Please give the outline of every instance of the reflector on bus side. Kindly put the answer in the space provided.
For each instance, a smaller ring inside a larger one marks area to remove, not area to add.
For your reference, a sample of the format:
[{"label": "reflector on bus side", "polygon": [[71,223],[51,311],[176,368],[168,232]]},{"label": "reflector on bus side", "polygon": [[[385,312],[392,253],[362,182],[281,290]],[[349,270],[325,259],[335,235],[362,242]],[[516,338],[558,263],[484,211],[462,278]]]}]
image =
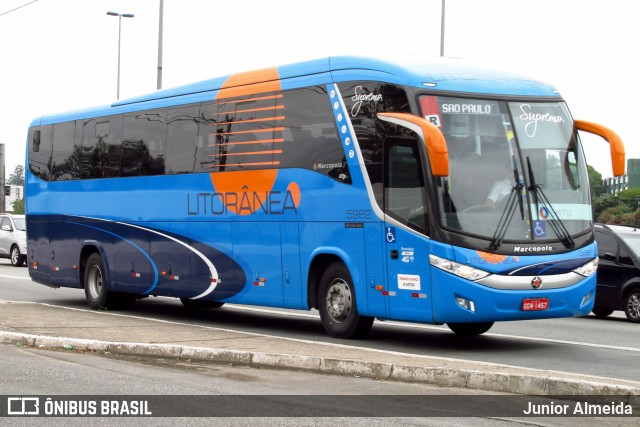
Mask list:
[{"label": "reflector on bus side", "polygon": [[398,124],[407,127],[422,137],[427,149],[432,174],[435,176],[445,177],[449,175],[448,149],[445,138],[440,129],[423,118],[412,114],[402,113],[378,113],[378,117],[382,120]]},{"label": "reflector on bus side", "polygon": [[625,150],[620,137],[612,130],[604,126],[591,122],[580,120],[575,120],[576,129],[580,131],[585,131],[600,136],[609,142],[611,155],[612,169],[614,176],[620,176],[624,174],[625,168]]}]

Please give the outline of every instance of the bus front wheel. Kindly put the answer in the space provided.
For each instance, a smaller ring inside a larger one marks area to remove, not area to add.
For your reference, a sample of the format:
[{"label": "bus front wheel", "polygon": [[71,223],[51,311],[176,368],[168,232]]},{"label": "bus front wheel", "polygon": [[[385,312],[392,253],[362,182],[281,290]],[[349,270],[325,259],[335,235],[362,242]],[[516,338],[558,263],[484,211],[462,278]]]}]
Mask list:
[{"label": "bus front wheel", "polygon": [[93,253],[87,259],[84,271],[84,284],[86,300],[90,308],[95,309],[107,309],[128,308],[135,302],[135,298],[130,295],[112,292],[107,290],[106,283],[105,267],[101,256],[97,253]]},{"label": "bus front wheel", "polygon": [[322,275],[319,285],[318,306],[323,327],[330,336],[337,338],[360,338],[366,335],[372,327],[374,317],[361,316],[357,311],[355,293],[351,276],[346,266],[339,261],[328,266]]},{"label": "bus front wheel", "polygon": [[469,336],[476,335],[480,335],[486,332],[493,326],[494,322],[478,322],[476,323],[447,323],[447,325],[452,331],[458,335]]}]

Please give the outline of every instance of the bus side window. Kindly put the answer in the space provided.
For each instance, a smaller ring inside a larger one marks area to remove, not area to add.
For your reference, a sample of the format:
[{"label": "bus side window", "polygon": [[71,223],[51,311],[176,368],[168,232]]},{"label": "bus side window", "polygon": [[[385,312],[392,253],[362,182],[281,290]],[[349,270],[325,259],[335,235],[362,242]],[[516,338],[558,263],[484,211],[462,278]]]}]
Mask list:
[{"label": "bus side window", "polygon": [[165,168],[164,156],[165,152],[166,130],[166,110],[152,110],[125,114],[124,126],[121,161],[121,176],[157,175],[164,174]]},{"label": "bus side window", "polygon": [[53,181],[66,180],[77,178],[72,169],[73,161],[68,160],[72,157],[74,149],[74,138],[76,121],[54,124],[53,127],[53,150],[51,166],[51,178]]},{"label": "bus side window", "polygon": [[426,232],[428,227],[425,191],[424,176],[417,144],[418,140],[414,138],[402,137],[390,137],[385,140],[385,146],[384,211],[391,217],[421,232]]},{"label": "bus side window", "polygon": [[284,116],[282,123],[284,127],[282,142],[276,145],[283,151],[280,161],[279,168],[302,168],[326,175],[341,183],[351,184],[351,176],[330,105],[326,88],[322,86],[315,86],[283,91],[283,98],[278,98],[276,107],[279,114]]},{"label": "bus side window", "polygon": [[199,103],[190,105],[172,108],[168,110],[167,122],[166,167],[165,173],[169,174],[180,173],[189,173],[194,171],[198,141],[198,125]]},{"label": "bus side window", "polygon": [[198,129],[196,149],[196,159],[195,172],[208,172],[217,171],[217,156],[223,147],[217,144],[216,125],[218,121],[217,118],[218,101],[208,101],[200,104],[198,120]]},{"label": "bus side window", "polygon": [[50,167],[52,151],[52,125],[38,127],[31,130],[29,149],[30,149],[29,158],[29,168],[33,174],[44,180],[50,180]]},{"label": "bus side window", "polygon": [[383,112],[410,113],[411,109],[407,94],[403,87],[386,83],[371,81],[352,81],[339,84],[345,106],[349,113],[362,154],[367,173],[377,202],[381,207],[383,180],[383,155],[385,138],[397,135],[401,136],[405,134],[401,127],[389,125],[377,119],[377,114]]}]

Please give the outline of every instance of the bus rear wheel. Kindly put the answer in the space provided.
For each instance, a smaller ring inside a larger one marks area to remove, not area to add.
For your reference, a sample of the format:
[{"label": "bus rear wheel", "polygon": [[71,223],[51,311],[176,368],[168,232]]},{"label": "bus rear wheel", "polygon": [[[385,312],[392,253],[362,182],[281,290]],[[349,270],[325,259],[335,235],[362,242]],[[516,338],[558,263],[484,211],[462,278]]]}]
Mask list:
[{"label": "bus rear wheel", "polygon": [[475,323],[447,323],[447,325],[454,333],[458,335],[467,336],[480,335],[486,332],[493,326],[494,322],[479,322]]},{"label": "bus rear wheel", "polygon": [[322,275],[319,285],[318,296],[318,307],[323,327],[330,336],[337,338],[362,338],[368,333],[372,326],[374,318],[360,315],[357,311],[355,293],[351,276],[347,267],[342,262],[337,262],[328,266]]},{"label": "bus rear wheel", "polygon": [[103,310],[129,308],[135,301],[135,297],[131,295],[112,292],[107,289],[106,282],[105,267],[101,256],[97,253],[93,253],[88,257],[84,271],[84,279],[85,297],[90,308]]}]

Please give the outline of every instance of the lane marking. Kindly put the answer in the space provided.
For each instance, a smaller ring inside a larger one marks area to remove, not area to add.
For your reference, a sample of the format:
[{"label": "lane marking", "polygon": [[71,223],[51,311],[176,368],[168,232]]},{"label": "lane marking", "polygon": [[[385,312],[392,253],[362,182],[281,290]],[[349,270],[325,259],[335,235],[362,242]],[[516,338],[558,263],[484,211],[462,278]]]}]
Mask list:
[{"label": "lane marking", "polygon": [[6,278],[13,279],[26,280],[31,281],[31,278],[29,277],[22,277],[14,276],[4,275],[0,275],[0,278]]},{"label": "lane marking", "polygon": [[[532,341],[590,347],[594,348],[627,351],[640,353],[640,348],[617,346],[602,344],[572,341],[556,339],[494,333],[485,333],[484,336],[489,336],[503,338],[518,339],[528,341]],[[271,309],[260,308],[237,305],[226,303],[225,307],[235,310],[296,317],[314,319],[319,319],[319,315],[291,312],[284,312]],[[387,327],[391,326],[433,331],[448,332],[448,328],[444,326],[426,325],[389,321],[377,321],[375,326]],[[174,323],[170,321],[163,321],[158,319],[138,317],[113,313],[108,314],[152,320],[160,322]],[[299,339],[258,334],[255,335],[286,339],[295,341]],[[0,275],[0,277],[27,280],[31,279],[13,276]],[[62,306],[50,305],[53,307],[75,310],[77,309]],[[176,298],[167,297],[157,297],[163,299],[174,300]],[[212,328],[216,329],[240,333],[240,331]],[[200,325],[185,324],[183,325],[198,326]],[[302,340],[301,342],[317,342],[315,341],[306,341]],[[409,353],[400,353],[402,354],[413,355]],[[241,332],[242,333],[253,334],[248,332]],[[199,326],[201,327],[208,328],[207,326]],[[49,305],[45,303],[40,303],[44,305]]]},{"label": "lane marking", "polygon": [[[591,343],[571,341],[556,339],[532,337],[494,333],[484,333],[483,336],[490,336],[504,338],[512,338],[531,341],[535,341],[582,346],[636,352],[640,352],[640,348],[615,346],[604,344]],[[428,325],[424,325],[390,321],[380,321],[375,323],[376,326],[390,327],[391,326],[438,331],[445,332],[449,332],[448,327],[444,326]],[[242,311],[251,311],[272,314],[279,314],[290,315],[295,317],[318,318],[320,317],[312,314],[281,312],[281,311],[250,307],[229,305],[230,308]]]}]

